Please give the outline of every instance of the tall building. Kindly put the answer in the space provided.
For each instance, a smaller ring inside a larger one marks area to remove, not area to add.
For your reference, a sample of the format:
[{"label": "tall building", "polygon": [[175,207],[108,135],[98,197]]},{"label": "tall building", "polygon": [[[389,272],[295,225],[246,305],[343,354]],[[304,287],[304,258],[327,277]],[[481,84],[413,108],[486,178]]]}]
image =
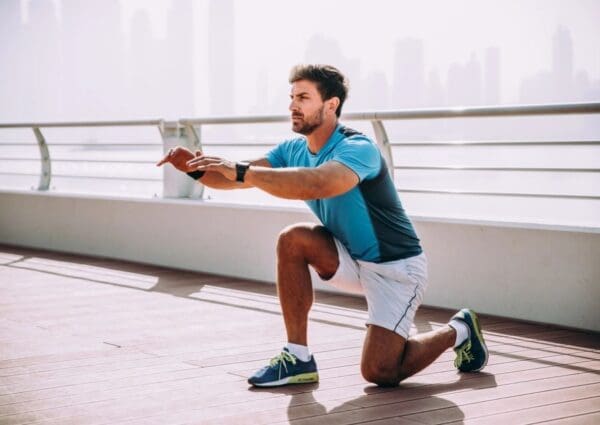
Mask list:
[{"label": "tall building", "polygon": [[392,93],[390,102],[393,109],[409,107],[419,107],[424,104],[425,96],[425,76],[424,49],[422,40],[409,38],[398,41],[395,45],[394,54]]},{"label": "tall building", "polygon": [[29,96],[28,89],[21,74],[26,71],[27,66],[24,55],[24,27],[22,21],[20,0],[2,0],[0,4],[0,15],[2,19],[2,25],[0,25],[0,62],[0,97],[0,122],[19,121],[26,119],[24,113],[26,100]]},{"label": "tall building", "polygon": [[360,60],[347,57],[342,51],[340,44],[336,39],[320,34],[315,34],[309,39],[306,49],[304,63],[315,63],[328,64],[337,67],[348,79],[350,83],[350,90],[348,98],[344,106],[344,111],[348,111],[348,106],[352,109],[356,109],[355,104],[359,109],[365,92],[360,89],[363,85],[360,73]]},{"label": "tall building", "polygon": [[553,88],[556,92],[559,98],[563,100],[570,100],[574,97],[573,88],[573,80],[574,76],[573,63],[573,45],[569,29],[560,25],[553,36],[552,53],[552,70],[551,70],[554,86]]},{"label": "tall building", "polygon": [[168,15],[167,28],[167,36],[165,50],[157,60],[161,65],[163,72],[162,80],[167,82],[163,100],[165,106],[161,116],[174,119],[184,116],[188,117],[194,115],[194,70],[193,57],[195,50],[193,11],[193,0],[178,0],[172,4]]},{"label": "tall building", "polygon": [[[124,65],[125,52],[121,27],[121,15],[120,2],[116,0],[90,0],[83,2],[79,0],[62,0],[61,44],[62,48],[62,88],[65,94],[64,113],[70,119],[115,119],[115,105],[123,96],[126,85],[126,77]],[[130,101],[121,103],[123,115],[130,115]]]},{"label": "tall building", "polygon": [[481,66],[474,53],[466,64],[452,63],[448,72],[447,86],[448,94],[448,102],[450,106],[468,106],[481,104],[482,98],[482,85]]},{"label": "tall building", "polygon": [[127,68],[129,73],[127,92],[129,114],[138,118],[146,118],[163,116],[165,107],[163,100],[168,89],[164,77],[163,66],[165,46],[165,41],[157,39],[152,30],[150,18],[146,10],[138,9],[134,14],[131,21],[131,39],[127,56],[128,60]]},{"label": "tall building", "polygon": [[234,4],[233,0],[211,0],[209,6],[208,32],[209,36],[209,52],[208,52],[210,112],[215,115],[230,115],[234,113],[234,83],[235,59]]},{"label": "tall building", "polygon": [[483,102],[488,105],[493,105],[501,103],[500,96],[501,91],[500,88],[500,49],[497,47],[490,47],[485,50],[484,69],[484,79],[483,86],[484,84]]}]

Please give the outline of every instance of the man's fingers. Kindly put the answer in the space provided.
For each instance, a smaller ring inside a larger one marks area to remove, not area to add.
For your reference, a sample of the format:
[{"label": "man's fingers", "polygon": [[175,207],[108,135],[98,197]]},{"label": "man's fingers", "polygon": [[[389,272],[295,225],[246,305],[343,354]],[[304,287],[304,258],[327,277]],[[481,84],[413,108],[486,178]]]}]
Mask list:
[{"label": "man's fingers", "polygon": [[156,166],[160,166],[168,162],[169,162],[169,155],[166,156],[157,163]]},{"label": "man's fingers", "polygon": [[223,165],[223,162],[219,162],[216,162],[204,164],[197,167],[196,170],[201,171],[208,171],[212,169],[216,169]]},{"label": "man's fingers", "polygon": [[202,156],[202,151],[200,150],[196,150],[195,152],[195,156],[198,157]]},{"label": "man's fingers", "polygon": [[167,162],[169,162],[174,150],[172,147],[167,153],[164,158],[157,163],[156,166],[160,166]]},{"label": "man's fingers", "polygon": [[196,157],[186,162],[186,165],[191,166],[196,166],[202,163],[207,161],[211,161],[220,160],[220,159],[215,157],[199,156],[201,157]]}]

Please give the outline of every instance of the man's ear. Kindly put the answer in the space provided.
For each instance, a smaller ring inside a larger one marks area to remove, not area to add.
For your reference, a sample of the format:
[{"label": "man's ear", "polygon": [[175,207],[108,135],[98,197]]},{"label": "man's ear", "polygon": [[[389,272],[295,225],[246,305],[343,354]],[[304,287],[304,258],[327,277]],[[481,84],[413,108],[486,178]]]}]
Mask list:
[{"label": "man's ear", "polygon": [[333,97],[327,101],[328,105],[328,109],[332,112],[331,113],[335,114],[340,104],[340,99],[337,97],[335,96]]}]

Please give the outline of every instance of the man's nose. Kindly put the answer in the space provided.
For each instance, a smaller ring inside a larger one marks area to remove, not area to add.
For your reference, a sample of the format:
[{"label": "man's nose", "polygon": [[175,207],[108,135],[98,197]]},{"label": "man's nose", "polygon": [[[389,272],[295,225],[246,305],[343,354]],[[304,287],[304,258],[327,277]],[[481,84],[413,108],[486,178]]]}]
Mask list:
[{"label": "man's nose", "polygon": [[294,102],[296,101],[292,99],[290,102],[288,109],[293,112],[299,110],[297,102]]}]

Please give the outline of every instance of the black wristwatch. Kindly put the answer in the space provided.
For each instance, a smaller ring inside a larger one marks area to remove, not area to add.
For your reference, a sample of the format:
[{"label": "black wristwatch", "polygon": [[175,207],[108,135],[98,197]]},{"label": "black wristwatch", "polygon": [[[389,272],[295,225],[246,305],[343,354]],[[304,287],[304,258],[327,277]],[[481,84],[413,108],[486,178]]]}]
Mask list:
[{"label": "black wristwatch", "polygon": [[204,171],[194,171],[190,172],[187,172],[186,174],[193,179],[196,180],[200,179],[205,173]]},{"label": "black wristwatch", "polygon": [[250,167],[250,163],[246,162],[236,162],[235,166],[236,168],[236,181],[240,182],[244,182],[245,175],[249,167]]}]

